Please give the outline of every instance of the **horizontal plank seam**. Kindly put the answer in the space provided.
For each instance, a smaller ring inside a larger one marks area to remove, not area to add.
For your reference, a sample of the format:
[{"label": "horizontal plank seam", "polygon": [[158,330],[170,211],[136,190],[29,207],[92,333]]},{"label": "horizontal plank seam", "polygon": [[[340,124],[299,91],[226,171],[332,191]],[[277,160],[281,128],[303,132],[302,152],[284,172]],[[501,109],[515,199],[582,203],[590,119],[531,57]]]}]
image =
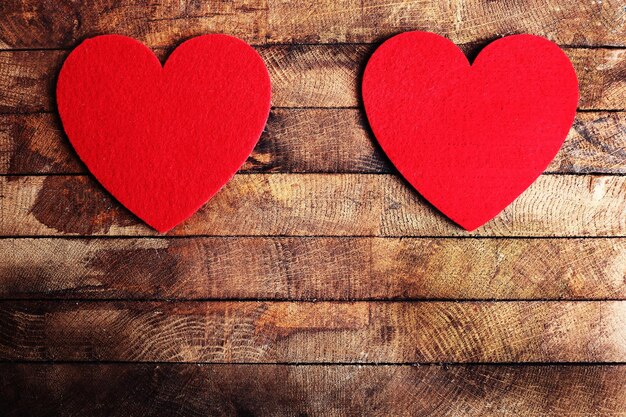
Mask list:
[{"label": "horizontal plank seam", "polygon": [[[331,106],[327,107],[313,106],[294,106],[290,107],[276,106],[272,106],[271,110],[349,110],[363,110],[362,106],[351,106],[341,107]],[[0,112],[0,116],[12,116],[35,115],[44,115],[57,114],[57,111],[47,110],[35,110],[37,111],[15,112]],[[621,113],[626,111],[623,109],[600,109],[577,108],[577,113]]]},{"label": "horizontal plank seam", "polygon": [[[238,172],[237,175],[275,176],[297,175],[300,176],[350,176],[355,175],[370,176],[374,177],[379,176],[395,176],[396,174],[392,172],[366,172],[362,173],[346,172],[333,172],[324,171],[320,172],[304,172],[300,173],[278,172],[256,172],[252,173],[248,172]],[[62,173],[37,173],[36,175],[18,174],[0,174],[0,177],[39,177],[56,176],[79,177],[88,177],[92,176],[87,172],[82,173],[70,173],[66,174]],[[553,172],[551,173],[545,173],[541,175],[569,177],[574,176],[607,176],[605,177],[622,176],[626,174],[622,173],[603,173],[599,174],[583,173],[559,173]]]},{"label": "horizontal plank seam", "polygon": [[[249,43],[249,45],[255,48],[289,47],[300,46],[313,46],[330,47],[353,46],[376,46],[395,35],[391,35],[374,42],[286,42]],[[85,40],[98,35],[94,35],[76,41],[72,47],[55,47],[13,48],[0,48],[0,53],[7,52],[31,52],[54,51],[71,51],[77,46]],[[556,43],[560,48],[567,49],[593,50],[604,49],[615,50],[626,49],[626,44],[566,44]],[[458,47],[467,47],[485,45],[507,36],[516,35],[512,33],[505,36],[498,36],[491,38],[486,38],[472,42],[456,43]],[[164,46],[152,47],[141,42],[153,51],[161,51],[172,50],[187,40],[194,38],[196,36],[190,36],[185,38],[176,40],[172,42],[171,46]]]},{"label": "horizontal plank seam", "polygon": [[522,304],[571,303],[589,303],[626,302],[624,299],[574,299],[570,300],[558,299],[504,299],[500,300],[484,299],[452,299],[448,298],[418,299],[414,298],[402,299],[376,299],[372,298],[324,300],[320,298],[314,299],[293,300],[286,298],[269,299],[265,298],[244,299],[240,298],[187,298],[175,299],[171,298],[157,299],[114,299],[108,300],[102,299],[58,298],[54,299],[42,298],[31,298],[29,299],[0,299],[0,304],[16,303],[32,304],[44,301],[56,304],[82,303],[87,304],[122,302],[130,304],[155,303],[165,304],[170,303],[205,303],[209,304],[226,303],[253,304],[261,302],[281,304],[289,303],[310,304],[330,303],[339,304],[347,304],[358,302],[376,304],[431,304],[444,302],[454,304],[498,304],[515,303]]},{"label": "horizontal plank seam", "polygon": [[[359,110],[363,111],[362,106],[328,106],[324,107],[320,106],[272,106],[270,110]],[[57,112],[52,110],[20,111],[13,111],[0,111],[0,117],[5,116],[20,116],[46,114],[56,114]],[[626,108],[611,108],[607,109],[603,108],[577,108],[577,113],[621,113],[626,111]]]},{"label": "horizontal plank seam", "polygon": [[[390,166],[390,170],[377,172],[369,171],[360,171],[356,170],[350,171],[316,171],[312,170],[302,171],[293,170],[277,171],[273,171],[248,169],[243,171],[239,171],[235,174],[239,176],[262,175],[288,175],[292,174],[303,175],[314,175],[318,176],[327,175],[370,175],[374,176],[391,175],[399,175],[397,171],[394,167]],[[49,173],[41,172],[0,173],[0,178],[5,177],[19,178],[24,177],[78,177],[91,176],[87,170],[77,172],[53,172]],[[571,177],[584,176],[621,177],[626,176],[626,172],[606,172],[600,171],[578,172],[556,171],[546,171],[541,174],[543,176],[567,176]]]},{"label": "horizontal plank seam", "polygon": [[274,303],[300,303],[304,304],[331,303],[344,304],[353,303],[410,304],[443,303],[474,304],[519,303],[592,303],[615,302],[626,302],[626,298],[513,298],[416,298],[377,298],[373,297],[351,298],[261,298],[231,297],[217,298],[213,297],[185,298],[156,298],[152,297],[142,298],[93,298],[63,297],[62,293],[57,296],[41,297],[15,297],[3,298],[0,294],[0,304],[19,302],[29,303],[48,302],[57,304],[68,303],[134,303],[138,304],[143,303]]},{"label": "horizontal plank seam", "polygon": [[624,109],[593,109],[581,108],[577,108],[577,112],[580,113],[595,113],[593,112],[602,113],[619,113],[624,112]]},{"label": "horizontal plank seam", "polygon": [[226,366],[287,366],[291,367],[304,366],[317,366],[322,367],[345,366],[373,367],[378,366],[399,366],[412,367],[427,366],[480,367],[484,366],[501,367],[618,367],[626,366],[626,362],[622,361],[604,362],[583,361],[579,362],[556,362],[552,361],[540,362],[425,362],[261,362],[210,362],[192,361],[188,362],[176,361],[169,362],[163,361],[116,361],[112,360],[92,361],[68,360],[10,360],[0,359],[0,364],[4,365],[8,364],[41,365],[90,365],[94,366],[105,365],[150,365],[169,366],[192,365],[211,366],[215,365]]},{"label": "horizontal plank seam", "polygon": [[179,235],[73,235],[70,234],[66,235],[60,234],[58,235],[0,235],[0,240],[13,239],[52,239],[56,240],[67,239],[87,239],[91,240],[102,239],[125,239],[129,240],[136,239],[185,239],[208,238],[231,239],[249,238],[252,239],[270,238],[309,239],[316,239],[320,238],[329,239],[412,239],[497,239],[503,240],[514,239],[522,240],[531,239],[625,239],[626,235],[569,235],[565,236],[557,235],[553,236],[535,235],[528,236],[520,235],[505,236],[495,235],[428,235],[410,236],[404,235],[318,235],[314,234],[302,235],[287,235],[283,234],[267,235],[244,235],[240,234],[226,235],[197,234]]}]

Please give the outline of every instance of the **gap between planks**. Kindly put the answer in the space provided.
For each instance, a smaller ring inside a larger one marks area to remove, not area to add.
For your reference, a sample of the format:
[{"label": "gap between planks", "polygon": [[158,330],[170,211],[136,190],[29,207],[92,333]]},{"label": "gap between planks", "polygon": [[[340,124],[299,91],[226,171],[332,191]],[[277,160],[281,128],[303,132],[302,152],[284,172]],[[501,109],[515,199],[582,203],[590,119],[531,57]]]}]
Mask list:
[{"label": "gap between planks", "polygon": [[[323,46],[331,47],[354,46],[377,47],[392,36],[376,42],[305,42],[283,43],[249,43],[249,45],[256,49],[274,47],[285,47],[304,46],[308,47]],[[32,52],[49,51],[70,52],[85,40],[91,37],[87,37],[82,40],[77,41],[75,45],[71,47],[53,47],[47,48],[43,47],[29,48],[4,48],[0,47],[0,53],[5,52]],[[565,49],[598,50],[596,49],[621,50],[626,49],[626,44],[622,45],[581,45],[556,43],[560,48]],[[498,37],[490,41],[481,41],[461,43],[456,44],[461,50],[471,50],[475,49],[479,51],[492,42],[502,38]],[[151,47],[146,45],[150,50],[167,55],[183,42],[196,36],[193,36],[176,42],[171,46],[167,46]]]},{"label": "gap between planks", "polygon": [[624,376],[626,369],[619,365],[491,365],[379,365],[274,365],[142,364],[113,363],[47,364],[0,364],[5,379],[0,379],[0,393],[0,406],[8,405],[9,416],[33,415],[90,415],[99,416],[158,415],[179,416],[215,414],[216,409],[245,410],[247,415],[277,415],[292,416],[296,414],[335,416],[372,414],[384,409],[384,415],[458,415],[470,412],[476,415],[502,415],[503,411],[511,415],[568,415],[572,414],[613,415],[626,411]]},{"label": "gap between planks", "polygon": [[138,365],[173,367],[182,366],[194,366],[249,367],[270,367],[274,366],[285,367],[358,367],[393,367],[480,367],[484,366],[496,368],[538,368],[561,367],[626,367],[626,361],[600,362],[586,361],[576,362],[459,362],[442,362],[438,361],[430,362],[322,362],[266,362],[262,363],[252,362],[239,362],[235,363],[227,362],[175,361],[127,361],[105,360],[84,361],[76,360],[8,360],[0,359],[0,365],[53,366],[75,365],[80,366],[103,366],[112,365],[124,367]]}]

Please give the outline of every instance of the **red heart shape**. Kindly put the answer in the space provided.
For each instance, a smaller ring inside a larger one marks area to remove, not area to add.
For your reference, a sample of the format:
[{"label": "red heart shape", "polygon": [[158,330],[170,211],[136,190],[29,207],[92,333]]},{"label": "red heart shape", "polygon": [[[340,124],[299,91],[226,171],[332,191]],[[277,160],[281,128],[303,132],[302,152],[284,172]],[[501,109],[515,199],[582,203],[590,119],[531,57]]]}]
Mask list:
[{"label": "red heart shape", "polygon": [[382,44],[370,58],[363,76],[362,93],[366,113],[373,132],[388,157],[407,181],[431,203],[452,220],[468,230],[473,230],[493,218],[534,182],[558,152],[574,120],[578,99],[578,85],[574,68],[559,46],[543,38],[531,35],[514,35],[497,40],[484,48],[471,66],[462,51],[447,39],[429,32],[408,32],[391,38]]},{"label": "red heart shape", "polygon": [[160,232],[165,232],[193,214],[226,183],[246,160],[259,138],[269,115],[271,89],[269,75],[261,58],[254,49],[239,39],[223,35],[205,35],[188,40],[179,46],[162,67],[156,56],[145,46],[133,39],[117,35],[105,35],[86,40],[72,52],[63,64],[57,83],[57,105],[64,129],[78,155],[98,181],[119,201],[142,220]]}]

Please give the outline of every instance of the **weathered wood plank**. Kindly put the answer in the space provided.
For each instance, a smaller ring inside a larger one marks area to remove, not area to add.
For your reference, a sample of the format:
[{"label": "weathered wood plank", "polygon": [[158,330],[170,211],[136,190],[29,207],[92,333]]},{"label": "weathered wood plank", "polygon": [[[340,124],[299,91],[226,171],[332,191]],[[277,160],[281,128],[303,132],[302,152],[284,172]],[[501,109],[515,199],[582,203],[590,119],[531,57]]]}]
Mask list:
[{"label": "weathered wood plank", "polygon": [[187,38],[211,32],[225,33],[256,43],[265,41],[267,27],[267,5],[265,1],[251,0],[218,0],[207,2],[185,1],[163,1],[147,3],[141,0],[106,0],[88,3],[61,0],[49,3],[36,1],[8,0],[0,3],[0,14],[3,18],[0,24],[0,48],[63,48],[72,47],[85,38],[103,34],[113,33],[131,36],[153,46],[170,47]]},{"label": "weathered wood plank", "polygon": [[531,33],[544,36],[559,43],[584,45],[603,44],[623,45],[626,38],[623,4],[613,0],[587,3],[552,0],[548,1],[531,0],[522,2],[487,2],[479,0],[442,2],[430,1],[341,0],[324,0],[312,8],[302,4],[294,8],[291,1],[283,0],[269,0],[268,14],[269,22],[269,39],[280,41],[305,40],[311,42],[363,42],[378,41],[400,32],[411,30],[427,30],[447,36],[456,43],[491,40],[495,36],[514,33]]},{"label": "weathered wood plank", "polygon": [[614,0],[581,3],[562,0],[489,3],[477,0],[444,2],[430,1],[404,2],[341,0],[327,0],[316,2],[315,8],[306,3],[281,0],[196,2],[192,1],[162,1],[148,5],[138,0],[106,0],[91,4],[65,0],[47,3],[18,0],[5,0],[0,6],[0,15],[4,16],[0,26],[0,48],[64,48],[71,47],[86,37],[104,33],[118,33],[134,37],[154,46],[168,47],[182,39],[209,32],[227,33],[241,37],[252,43],[332,42],[373,42],[406,30],[430,30],[446,36],[458,43],[484,41],[503,34],[520,33],[532,33],[545,36],[559,43],[582,45],[623,45],[626,38],[622,1]]},{"label": "weathered wood plank", "polygon": [[[354,107],[360,105],[360,75],[367,60],[374,49],[375,45],[299,45],[263,47],[258,48],[270,72],[273,93],[272,102],[275,107]],[[54,83],[67,51],[0,51],[0,86],[0,113],[51,111],[55,109],[54,100]],[[621,110],[626,108],[626,49],[590,49],[564,48],[576,68],[580,84],[580,109],[614,109]],[[477,47],[466,49],[471,53],[475,52]],[[162,50],[158,54],[163,57],[166,51]]]},{"label": "weathered wood plank", "polygon": [[0,360],[42,361],[129,361],[257,363],[412,363],[455,362],[466,363],[541,362],[626,362],[626,301],[492,302],[247,302],[47,302],[0,302]]},{"label": "weathered wood plank", "polygon": [[[253,236],[283,235],[294,236],[548,236],[626,236],[626,176],[542,176],[512,204],[494,219],[470,234],[453,224],[426,202],[397,175],[336,174],[247,174],[236,176],[211,200],[192,217],[171,231],[170,235]],[[157,233],[138,221],[107,194],[88,176],[60,176],[14,177],[0,177],[0,236],[127,235],[145,236]]]},{"label": "weathered wood plank", "polygon": [[388,299],[626,299],[626,239],[460,239],[330,238],[223,238],[143,239],[0,239],[0,299],[32,298],[113,299],[259,299],[321,300]]},{"label": "weathered wood plank", "polygon": [[[350,173],[391,173],[395,172],[375,141],[360,111],[356,109],[274,109],[271,113],[266,130],[241,172],[275,172],[288,173],[327,172]],[[45,113],[0,115],[0,174],[22,175],[47,173],[64,174],[86,173],[86,169],[78,160],[62,130],[57,114]],[[626,112],[584,112],[577,115],[576,121],[563,147],[546,172],[553,173],[626,173]]]},{"label": "weathered wood plank", "polygon": [[6,417],[31,416],[101,416],[112,417],[135,416],[247,415],[270,416],[321,415],[330,417],[351,415],[438,416],[474,415],[479,416],[552,416],[575,415],[612,416],[626,414],[626,366],[491,366],[487,365],[373,366],[203,365],[177,364],[0,364],[0,407]]}]

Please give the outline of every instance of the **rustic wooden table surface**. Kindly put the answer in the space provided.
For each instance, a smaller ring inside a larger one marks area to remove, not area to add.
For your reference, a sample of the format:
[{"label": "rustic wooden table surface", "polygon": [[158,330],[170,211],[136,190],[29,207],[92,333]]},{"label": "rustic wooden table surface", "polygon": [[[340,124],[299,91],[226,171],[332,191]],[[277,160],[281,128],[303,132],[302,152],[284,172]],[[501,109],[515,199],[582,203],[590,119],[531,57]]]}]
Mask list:
[{"label": "rustic wooden table surface", "polygon": [[[3,0],[0,6],[0,416],[367,415],[626,415],[626,24],[626,4],[621,0],[479,1],[324,0],[316,3],[274,0],[256,1],[128,0],[72,1]],[[360,109],[359,84],[364,64],[376,45],[393,34],[414,29],[435,31],[452,39],[472,57],[487,43],[505,34],[532,33],[545,36],[561,45],[578,70],[581,96],[577,118],[562,150],[543,176],[501,215],[474,233],[466,233],[445,219],[404,183],[376,145]],[[265,60],[273,81],[273,107],[266,131],[242,171],[196,215],[164,237],[155,234],[116,203],[86,173],[61,130],[53,99],[56,76],[67,53],[87,37],[108,33],[126,34],[147,43],[162,60],[184,39],[211,31],[236,35],[253,44]]]}]

